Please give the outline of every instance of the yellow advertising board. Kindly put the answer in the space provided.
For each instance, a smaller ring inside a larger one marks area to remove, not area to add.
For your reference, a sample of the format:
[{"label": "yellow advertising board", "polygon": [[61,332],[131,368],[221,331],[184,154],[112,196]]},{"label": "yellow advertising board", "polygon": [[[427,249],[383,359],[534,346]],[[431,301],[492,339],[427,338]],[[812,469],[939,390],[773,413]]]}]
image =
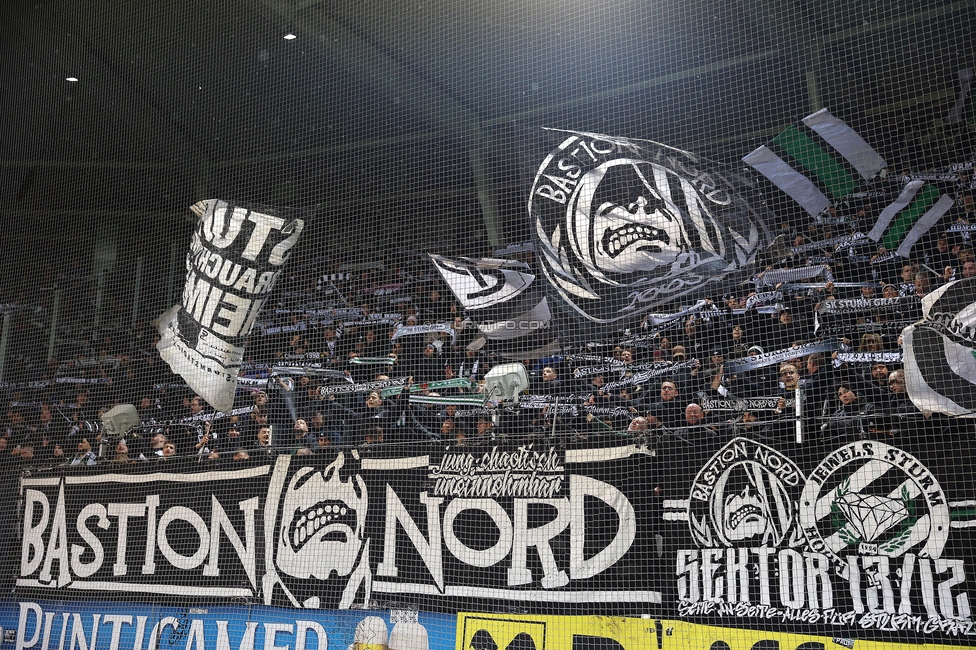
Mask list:
[{"label": "yellow advertising board", "polygon": [[456,650],[841,650],[845,648],[863,650],[946,650],[960,647],[941,644],[911,644],[882,641],[855,640],[842,637],[817,636],[703,625],[673,620],[593,616],[545,616],[462,613],[458,615]]}]

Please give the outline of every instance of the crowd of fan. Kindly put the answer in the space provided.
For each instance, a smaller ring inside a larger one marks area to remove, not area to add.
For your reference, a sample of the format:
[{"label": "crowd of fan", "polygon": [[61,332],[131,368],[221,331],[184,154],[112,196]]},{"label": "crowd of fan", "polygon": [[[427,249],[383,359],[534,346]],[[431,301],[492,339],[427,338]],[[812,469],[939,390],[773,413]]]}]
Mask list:
[{"label": "crowd of fan", "polygon": [[[191,455],[202,461],[241,460],[274,453],[315,454],[340,445],[369,446],[437,440],[470,445],[527,437],[586,439],[608,435],[654,436],[747,435],[770,438],[792,435],[798,414],[808,438],[915,435],[971,425],[938,416],[923,417],[908,398],[899,357],[876,354],[899,351],[901,328],[918,318],[920,299],[944,283],[976,276],[972,244],[966,229],[947,232],[947,225],[970,223],[971,199],[909,261],[863,245],[808,247],[853,231],[856,221],[796,230],[785,222],[780,229],[801,252],[765,271],[825,265],[825,277],[766,285],[760,273],[752,289],[716,297],[696,312],[655,329],[647,322],[614,340],[597,342],[547,358],[523,360],[533,382],[520,405],[491,409],[440,402],[416,403],[410,396],[451,396],[484,391],[484,374],[496,363],[514,360],[496,355],[431,268],[416,271],[371,269],[323,282],[321,270],[307,263],[283,282],[277,309],[251,333],[233,414],[216,414],[158,359],[150,326],[107,335],[87,352],[39,366],[21,381],[5,385],[7,406],[0,438],[0,455],[31,464],[131,463]],[[134,403],[142,424],[120,440],[103,437],[100,418],[109,408],[122,403]],[[322,394],[320,387],[391,379],[410,378],[401,391]],[[827,301],[859,298],[896,298],[883,308],[824,314],[817,307]],[[776,363],[735,374],[726,373],[729,361],[787,349],[796,351]],[[824,339],[842,342],[841,349],[875,354],[851,361],[829,350],[806,353],[802,345]],[[450,329],[393,339],[393,331],[399,324],[450,323]],[[709,409],[718,399],[734,404],[738,398],[765,398],[762,408]],[[792,403],[799,385],[805,398],[799,415]],[[628,381],[634,374],[656,368],[647,381]]]}]

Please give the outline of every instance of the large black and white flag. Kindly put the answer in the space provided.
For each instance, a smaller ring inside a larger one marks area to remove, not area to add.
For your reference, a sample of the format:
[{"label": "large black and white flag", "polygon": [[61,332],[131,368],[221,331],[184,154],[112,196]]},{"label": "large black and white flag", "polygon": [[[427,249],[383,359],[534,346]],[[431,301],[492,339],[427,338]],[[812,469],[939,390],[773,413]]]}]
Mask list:
[{"label": "large black and white flag", "polygon": [[199,395],[218,411],[228,412],[232,409],[239,367],[243,359],[245,340],[304,228],[305,220],[299,211],[215,200],[196,203],[191,210],[200,216],[186,260],[187,273],[181,302],[161,314],[156,324],[162,338],[156,346],[163,360]]},{"label": "large black and white flag", "polygon": [[523,351],[549,343],[552,337],[548,332],[551,314],[547,300],[528,264],[512,260],[491,258],[450,258],[430,253],[431,260],[465,310],[488,340],[498,342],[509,342]]},{"label": "large black and white flag", "polygon": [[548,282],[552,299],[563,308],[581,334],[616,331],[637,324],[643,316],[659,307],[722,293],[725,286],[746,276],[762,246],[770,241],[766,220],[758,210],[759,203],[746,201],[752,190],[751,182],[731,169],[695,155],[654,142],[581,132],[547,131],[560,139],[537,169],[527,205],[536,242],[536,254]]},{"label": "large black and white flag", "polygon": [[956,416],[976,417],[976,278],[968,278],[944,285],[922,299],[923,319],[903,330],[905,375],[908,394],[914,404],[925,414],[940,413]]}]

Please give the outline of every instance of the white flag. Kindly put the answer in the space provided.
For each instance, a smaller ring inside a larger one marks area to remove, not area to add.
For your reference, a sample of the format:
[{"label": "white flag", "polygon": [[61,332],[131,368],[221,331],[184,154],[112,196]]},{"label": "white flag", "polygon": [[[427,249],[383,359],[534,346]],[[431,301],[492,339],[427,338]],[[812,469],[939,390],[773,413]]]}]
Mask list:
[{"label": "white flag", "polygon": [[922,299],[923,319],[902,331],[904,352],[906,385],[910,399],[924,414],[939,413],[953,416],[976,417],[976,301],[976,278],[969,278],[946,284]]}]

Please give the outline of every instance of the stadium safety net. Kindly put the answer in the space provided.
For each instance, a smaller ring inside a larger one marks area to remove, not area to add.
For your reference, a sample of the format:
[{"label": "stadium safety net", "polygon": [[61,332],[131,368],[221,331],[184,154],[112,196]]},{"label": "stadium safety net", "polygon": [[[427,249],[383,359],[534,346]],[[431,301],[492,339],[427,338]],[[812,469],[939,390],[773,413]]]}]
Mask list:
[{"label": "stadium safety net", "polygon": [[7,495],[0,507],[0,650],[510,650],[930,648],[976,645],[970,594],[976,595],[976,484],[973,480],[976,394],[976,51],[976,1],[964,0],[552,2],[406,3],[294,0],[192,3],[40,0],[4,3],[2,206],[0,298],[0,477]]}]

